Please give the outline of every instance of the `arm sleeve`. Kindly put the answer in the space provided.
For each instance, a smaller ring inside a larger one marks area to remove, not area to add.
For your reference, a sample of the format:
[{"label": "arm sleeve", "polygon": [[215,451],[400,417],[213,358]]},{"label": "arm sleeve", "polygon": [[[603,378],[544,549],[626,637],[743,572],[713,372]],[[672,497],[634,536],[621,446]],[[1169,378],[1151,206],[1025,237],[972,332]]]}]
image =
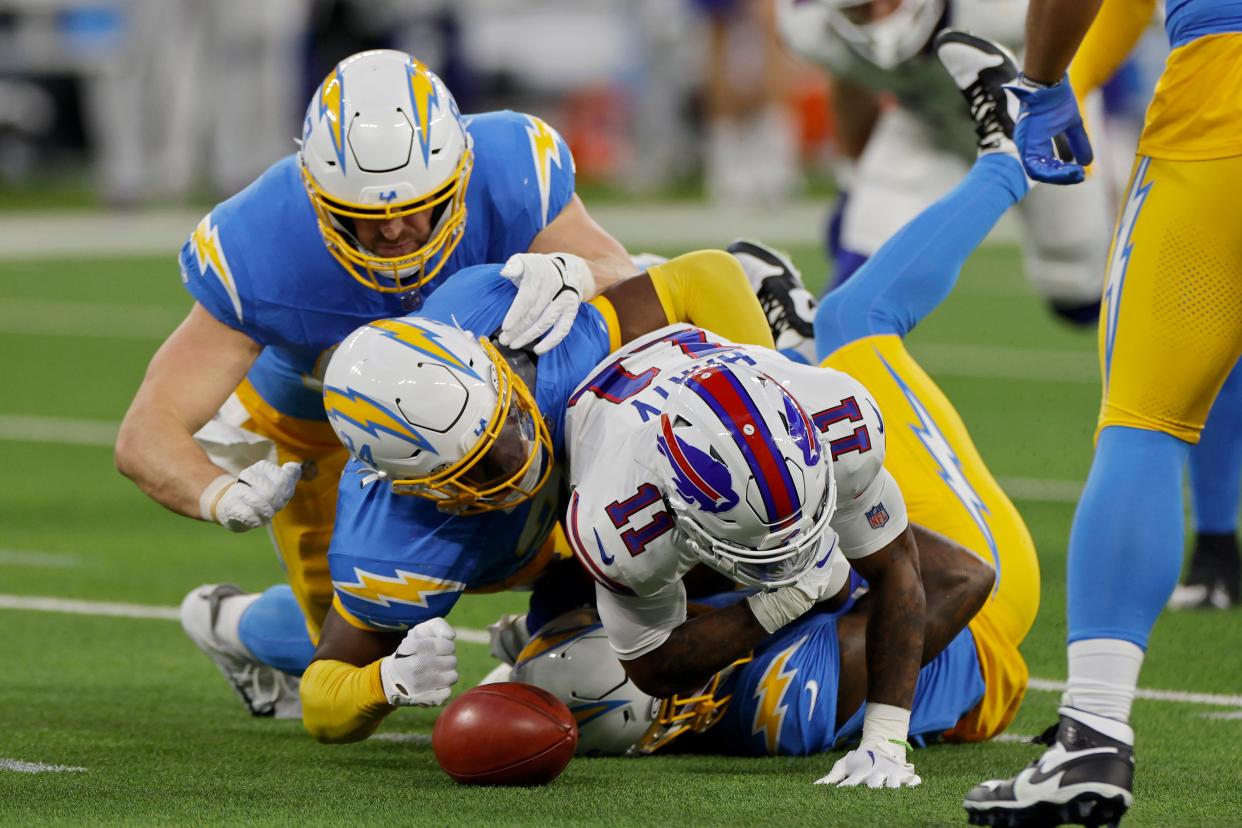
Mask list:
[{"label": "arm sleeve", "polygon": [[738,343],[771,348],[775,347],[767,319],[741,266],[733,256],[720,250],[702,250],[682,255],[647,271],[670,324],[680,322],[690,323]]},{"label": "arm sleeve", "polygon": [[1069,68],[1071,84],[1080,101],[1091,92],[1108,81],[1128,56],[1151,20],[1155,9],[1155,0],[1104,0],[1099,12],[1084,38]]},{"label": "arm sleeve", "polygon": [[866,489],[846,504],[839,506],[830,523],[839,536],[842,551],[847,559],[854,560],[865,557],[886,546],[907,528],[908,518],[903,496],[897,483],[887,469],[881,467]]},{"label": "arm sleeve", "polygon": [[370,736],[384,718],[395,708],[387,703],[383,690],[379,660],[361,668],[334,660],[318,660],[312,662],[303,674],[300,686],[304,725],[309,733],[322,743],[345,743],[359,741]]},{"label": "arm sleeve", "polygon": [[598,611],[610,644],[621,660],[632,660],[653,651],[661,646],[675,629],[685,622],[687,615],[687,595],[681,579],[650,595],[641,597],[620,595],[597,583],[596,592]]}]

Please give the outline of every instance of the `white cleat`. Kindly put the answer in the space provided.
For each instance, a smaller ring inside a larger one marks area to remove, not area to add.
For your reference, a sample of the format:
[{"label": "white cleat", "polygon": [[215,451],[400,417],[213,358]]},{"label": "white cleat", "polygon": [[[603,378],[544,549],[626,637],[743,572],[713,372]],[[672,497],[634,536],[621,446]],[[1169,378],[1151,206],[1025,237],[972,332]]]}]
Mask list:
[{"label": "white cleat", "polygon": [[799,270],[784,253],[754,240],[736,239],[726,249],[741,265],[758,299],[767,319],[777,349],[792,349],[798,351],[811,364],[816,364],[814,341],[814,320],[818,302],[805,287]]},{"label": "white cleat", "polygon": [[252,715],[285,719],[301,719],[301,708],[299,689],[300,680],[259,661],[241,644],[235,628],[245,608],[258,599],[259,594],[249,594],[232,584],[211,584],[198,587],[185,596],[180,606],[180,618],[183,629],[196,646],[214,662],[236,692]]},{"label": "white cleat", "polygon": [[965,32],[946,29],[936,35],[933,44],[938,58],[965,98],[971,118],[976,124],[977,144],[980,155],[996,152],[1016,153],[1012,139],[1020,102],[1004,87],[1017,79],[1018,69],[1013,55],[1001,45]]}]

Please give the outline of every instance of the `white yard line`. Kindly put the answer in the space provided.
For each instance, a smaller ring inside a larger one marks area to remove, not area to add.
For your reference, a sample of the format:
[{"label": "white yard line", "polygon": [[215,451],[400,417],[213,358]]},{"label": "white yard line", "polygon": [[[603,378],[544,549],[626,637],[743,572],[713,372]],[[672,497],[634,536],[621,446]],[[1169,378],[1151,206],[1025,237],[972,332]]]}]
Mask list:
[{"label": "white yard line", "polygon": [[[166,337],[183,319],[186,311],[177,311],[147,304],[95,304],[6,298],[0,304],[0,333],[46,336],[113,338],[159,341]],[[188,311],[189,301],[188,295],[186,305]]]},{"label": "white yard line", "polygon": [[[803,199],[769,208],[751,209],[732,203],[716,205],[705,202],[663,202],[637,198],[627,203],[596,203],[590,206],[592,217],[637,253],[643,245],[690,250],[700,246],[722,247],[735,237],[757,238],[773,245],[822,244],[824,225],[831,205],[824,200]],[[0,257],[39,260],[80,257],[101,258],[141,255],[167,256],[172,267],[174,258],[204,213],[195,207],[128,213],[100,211],[54,211],[5,214],[0,226]],[[1013,243],[1018,237],[1013,219],[1006,217],[988,237],[987,243]]]},{"label": "white yard line", "polygon": [[30,762],[12,759],[0,758],[0,771],[11,771],[21,773],[76,773],[85,772],[87,768],[81,767]]},{"label": "white yard line", "polygon": [[[177,607],[74,600],[46,597],[0,594],[0,609],[27,610],[89,615],[167,620],[178,620],[179,615]],[[1229,695],[1165,690],[1139,689],[1136,694],[1138,698],[1175,703],[1209,705],[1242,708],[1242,695]],[[486,630],[457,628],[457,640],[467,643],[484,645],[489,643],[489,636]],[[1064,682],[1038,678],[1030,678],[1029,689],[1045,692],[1062,692],[1067,688]]]},{"label": "white yard line", "polygon": [[1092,352],[1063,349],[1047,349],[993,345],[976,345],[921,343],[917,341],[910,343],[909,349],[925,370],[934,377],[945,376],[1022,381],[1035,381],[1080,384],[1099,384],[1098,358]]},{"label": "white yard line", "polygon": [[999,485],[1011,498],[1018,500],[1040,502],[1077,503],[1084,485],[1081,481],[1007,476],[998,478]]},{"label": "white yard line", "polygon": [[[1136,692],[1136,697],[1142,699],[1187,704],[1212,705],[1234,707],[1242,707],[1242,695],[1229,695],[1180,691],[1158,690],[1140,688]],[[1029,689],[1045,692],[1064,692],[1067,688],[1066,682],[1035,678],[1030,678]]]},{"label": "white yard line", "polygon": [[418,745],[430,745],[432,740],[430,734],[421,733],[399,732],[386,733],[382,732],[370,737],[369,741],[385,741],[399,743],[408,743]]},{"label": "white yard line", "polygon": [[81,560],[77,555],[26,550],[0,549],[0,566],[23,566],[45,568],[68,568],[75,567],[81,564]]},{"label": "white yard line", "polygon": [[0,415],[0,441],[65,444],[110,447],[114,445],[119,424],[113,422],[65,418],[21,415]]}]

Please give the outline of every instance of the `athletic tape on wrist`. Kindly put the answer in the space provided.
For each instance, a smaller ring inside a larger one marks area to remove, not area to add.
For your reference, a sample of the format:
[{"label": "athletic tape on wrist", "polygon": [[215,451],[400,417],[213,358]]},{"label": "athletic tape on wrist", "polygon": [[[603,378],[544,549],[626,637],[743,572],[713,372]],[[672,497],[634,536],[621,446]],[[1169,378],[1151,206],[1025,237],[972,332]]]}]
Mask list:
[{"label": "athletic tape on wrist", "polygon": [[862,740],[873,738],[899,745],[906,745],[907,741],[911,711],[897,706],[868,702],[863,725]]},{"label": "athletic tape on wrist", "polygon": [[213,522],[218,522],[215,512],[216,505],[226,489],[238,479],[232,475],[225,473],[219,476],[206,486],[200,496],[199,503],[201,516],[204,521]]}]

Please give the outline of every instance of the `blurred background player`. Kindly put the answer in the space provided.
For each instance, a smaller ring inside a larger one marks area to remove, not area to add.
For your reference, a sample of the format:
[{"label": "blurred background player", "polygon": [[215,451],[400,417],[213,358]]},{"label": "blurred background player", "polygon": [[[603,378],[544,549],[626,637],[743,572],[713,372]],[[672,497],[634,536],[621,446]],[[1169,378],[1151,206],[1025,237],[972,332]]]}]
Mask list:
[{"label": "blurred background player", "polygon": [[[968,168],[973,151],[958,91],[936,63],[931,43],[936,32],[948,25],[984,36],[1014,48],[1021,47],[1024,0],[778,0],[778,20],[783,37],[794,52],[824,67],[829,73],[840,146],[838,185],[841,190],[830,234],[830,254],[835,260],[835,283],[841,283],[898,230],[957,183]],[[1056,314],[1075,324],[1090,324],[1098,311],[1102,269],[1107,253],[1108,218],[1111,210],[1104,176],[1094,176],[1079,193],[1070,194],[1051,188],[1037,189],[1019,205],[1024,267],[1029,281]]]},{"label": "blurred background player", "polygon": [[[354,55],[333,68],[307,108],[300,151],[277,162],[250,186],[206,215],[181,250],[182,279],[197,303],[154,357],[117,436],[116,466],[148,495],[175,512],[241,532],[268,524],[311,637],[315,637],[333,595],[327,564],[339,473],[348,455],[326,421],[320,389],[325,357],[357,324],[415,308],[458,268],[482,262],[506,262],[504,275],[523,286],[501,340],[542,351],[565,335],[581,300],[631,272],[625,250],[593,221],[574,192],[573,159],[558,135],[539,118],[507,111],[462,118],[449,91],[423,64],[401,51],[377,50]],[[214,660],[254,715],[296,715],[296,697],[280,674],[264,666],[303,662],[296,632],[272,626],[258,595],[243,595],[237,587],[208,585],[191,592],[182,605],[182,624],[195,643]]]},{"label": "blurred background player", "polygon": [[[1237,193],[1242,170],[1242,6],[1207,0],[1170,1],[1164,18],[1171,51],[1148,112],[1113,242],[1099,327],[1099,350],[1103,387],[1095,456],[1070,532],[1068,572],[1068,678],[1055,745],[1011,779],[986,781],[969,792],[965,804],[972,820],[983,824],[1048,825],[1065,822],[1116,823],[1133,802],[1134,736],[1129,719],[1150,630],[1178,580],[1183,539],[1180,477],[1191,446],[1198,441],[1210,407],[1242,353],[1242,243]],[[1027,54],[1018,92],[1023,102],[1017,141],[1025,168],[1035,178],[1061,184],[1080,182],[1092,154],[1065,71],[1079,46],[1106,51],[1096,59],[1115,65],[1131,50],[1135,28],[1117,23],[1128,16],[1127,0],[1082,3],[1063,0],[1032,0],[1027,21]],[[1052,151],[1052,137],[1065,132],[1074,160],[1061,160]]]}]

